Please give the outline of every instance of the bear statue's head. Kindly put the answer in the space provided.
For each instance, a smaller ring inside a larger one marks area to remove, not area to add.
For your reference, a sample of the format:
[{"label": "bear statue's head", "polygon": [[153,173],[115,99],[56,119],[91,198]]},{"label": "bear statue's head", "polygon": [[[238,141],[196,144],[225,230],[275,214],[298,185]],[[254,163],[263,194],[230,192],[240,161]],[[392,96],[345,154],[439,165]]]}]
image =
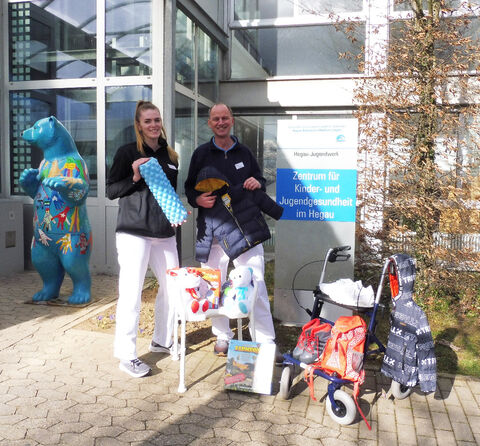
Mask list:
[{"label": "bear statue's head", "polygon": [[58,156],[67,152],[76,151],[76,146],[71,136],[65,127],[53,116],[39,120],[31,127],[22,132],[22,138],[26,141],[35,145],[41,149],[46,154],[50,151],[52,156]]},{"label": "bear statue's head", "polygon": [[249,267],[243,266],[238,266],[231,271],[229,275],[229,279],[230,279],[234,288],[241,287],[246,287],[251,285],[252,283],[253,270]]}]

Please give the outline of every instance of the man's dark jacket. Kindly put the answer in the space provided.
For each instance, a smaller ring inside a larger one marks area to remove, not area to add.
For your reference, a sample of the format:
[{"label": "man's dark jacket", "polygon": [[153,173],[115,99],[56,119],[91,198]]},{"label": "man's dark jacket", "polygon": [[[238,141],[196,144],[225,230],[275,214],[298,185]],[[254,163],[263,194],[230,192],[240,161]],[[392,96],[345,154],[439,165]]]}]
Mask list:
[{"label": "man's dark jacket", "polygon": [[386,350],[381,369],[382,373],[405,386],[410,387],[420,384],[420,389],[425,392],[433,392],[436,388],[436,359],[434,349],[434,344],[429,324],[425,312],[413,301],[413,289],[416,272],[413,259],[404,253],[391,256],[389,275],[394,309],[391,315],[391,326]]},{"label": "man's dark jacket", "polygon": [[213,166],[228,179],[231,186],[236,185],[243,184],[247,178],[253,177],[259,181],[262,190],[266,192],[266,181],[262,174],[259,166],[251,150],[246,146],[240,143],[234,135],[231,136],[235,143],[230,149],[226,151],[218,147],[214,143],[214,137],[207,142],[197,147],[192,155],[190,162],[189,171],[185,183],[185,191],[189,204],[194,208],[199,208],[195,199],[202,193],[195,189],[199,172],[203,168],[207,166]]},{"label": "man's dark jacket", "polygon": [[229,258],[233,260],[247,250],[271,237],[269,229],[262,212],[278,220],[284,210],[261,189],[251,191],[243,189],[243,184],[231,185],[228,179],[214,167],[206,166],[199,171],[195,188],[198,192],[214,192],[217,198],[212,208],[199,208],[197,223],[196,260],[202,262],[207,262],[213,238],[216,238]]}]

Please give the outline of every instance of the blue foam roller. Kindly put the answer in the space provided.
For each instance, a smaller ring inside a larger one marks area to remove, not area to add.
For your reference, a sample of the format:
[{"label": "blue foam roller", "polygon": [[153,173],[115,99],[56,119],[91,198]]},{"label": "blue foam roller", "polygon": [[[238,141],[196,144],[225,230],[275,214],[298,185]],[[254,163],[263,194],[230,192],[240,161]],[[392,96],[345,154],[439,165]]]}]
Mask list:
[{"label": "blue foam roller", "polygon": [[141,164],[139,168],[141,174],[159,205],[167,218],[172,225],[178,225],[183,223],[186,219],[188,214],[180,199],[171,184],[156,158],[151,158],[148,162]]}]

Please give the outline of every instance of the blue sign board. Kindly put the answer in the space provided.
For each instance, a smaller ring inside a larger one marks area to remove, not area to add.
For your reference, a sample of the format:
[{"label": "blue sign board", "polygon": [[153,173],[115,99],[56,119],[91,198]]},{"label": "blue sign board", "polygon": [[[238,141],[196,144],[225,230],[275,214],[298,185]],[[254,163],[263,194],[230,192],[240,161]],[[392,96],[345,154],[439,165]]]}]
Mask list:
[{"label": "blue sign board", "polygon": [[352,169],[303,169],[277,168],[276,197],[277,201],[284,209],[282,220],[333,221],[338,222],[355,222],[356,204],[356,193],[357,171]]}]

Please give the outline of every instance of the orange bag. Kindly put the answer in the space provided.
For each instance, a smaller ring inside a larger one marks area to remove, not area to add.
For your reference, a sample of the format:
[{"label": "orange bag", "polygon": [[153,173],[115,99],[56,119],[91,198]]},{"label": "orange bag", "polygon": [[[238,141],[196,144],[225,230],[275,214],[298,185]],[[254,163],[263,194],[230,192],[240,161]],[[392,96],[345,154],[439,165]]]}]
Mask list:
[{"label": "orange bag", "polygon": [[363,367],[364,352],[367,329],[365,321],[359,316],[340,316],[333,326],[330,339],[328,340],[319,362],[320,368],[327,372],[333,373],[337,373],[340,378],[349,380],[354,382],[359,380]]}]

